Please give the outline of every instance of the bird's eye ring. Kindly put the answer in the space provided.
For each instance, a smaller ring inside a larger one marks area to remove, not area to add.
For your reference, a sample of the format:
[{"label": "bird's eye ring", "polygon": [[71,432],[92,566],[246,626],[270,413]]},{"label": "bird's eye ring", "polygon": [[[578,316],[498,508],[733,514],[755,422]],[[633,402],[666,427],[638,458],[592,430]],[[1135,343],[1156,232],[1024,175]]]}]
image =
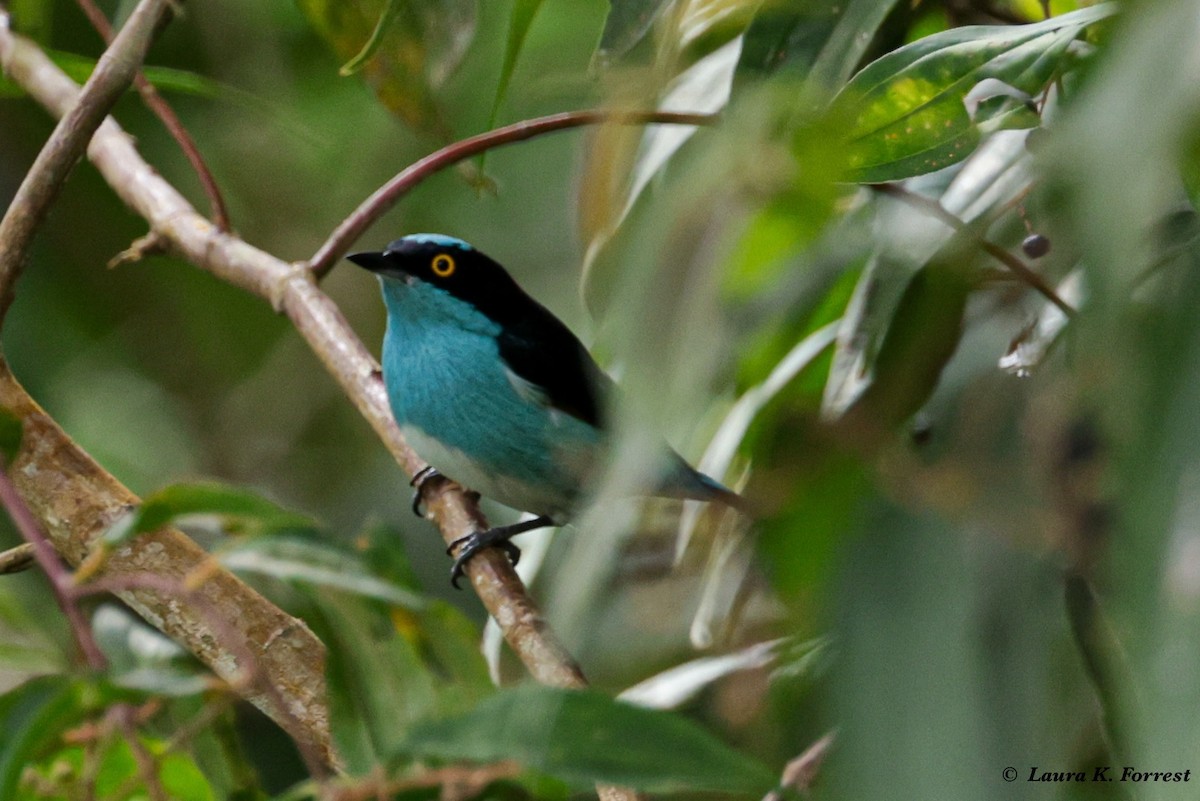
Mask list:
[{"label": "bird's eye ring", "polygon": [[440,253],[433,257],[431,264],[431,269],[434,274],[441,278],[446,278],[453,274],[456,268],[456,263],[452,256],[444,253]]}]

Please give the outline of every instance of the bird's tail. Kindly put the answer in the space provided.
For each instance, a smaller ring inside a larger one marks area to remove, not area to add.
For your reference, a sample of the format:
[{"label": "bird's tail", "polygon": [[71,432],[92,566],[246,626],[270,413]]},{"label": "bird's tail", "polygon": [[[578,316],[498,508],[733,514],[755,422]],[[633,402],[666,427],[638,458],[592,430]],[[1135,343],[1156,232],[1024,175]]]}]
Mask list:
[{"label": "bird's tail", "polygon": [[753,518],[758,516],[753,504],[742,495],[728,488],[714,479],[702,473],[692,470],[697,483],[701,489],[699,493],[686,496],[701,500],[705,500],[720,503]]},{"label": "bird's tail", "polygon": [[676,456],[676,467],[655,493],[661,496],[721,503],[752,518],[758,518],[754,505],[743,496],[725,486],[716,480],[692,468],[680,457]]}]

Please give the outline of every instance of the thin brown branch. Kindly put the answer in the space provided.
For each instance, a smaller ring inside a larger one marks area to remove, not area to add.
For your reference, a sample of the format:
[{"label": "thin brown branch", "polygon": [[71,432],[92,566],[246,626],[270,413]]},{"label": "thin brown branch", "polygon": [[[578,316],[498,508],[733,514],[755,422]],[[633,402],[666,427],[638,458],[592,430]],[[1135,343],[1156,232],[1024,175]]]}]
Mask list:
[{"label": "thin brown branch", "polygon": [[[171,107],[140,70],[134,79],[134,84],[145,105],[155,114],[178,145],[195,173],[209,203],[212,220],[221,231],[229,231],[231,227],[225,202],[215,179],[204,160],[195,142]],[[111,42],[113,35],[111,24],[92,0],[77,0],[77,4],[106,43]]]},{"label": "thin brown branch", "polygon": [[1077,311],[1059,296],[1043,277],[1012,253],[982,236],[976,229],[949,211],[936,200],[908,190],[898,184],[890,183],[870,184],[871,189],[895,198],[934,217],[956,231],[971,237],[979,247],[1007,268],[1015,277],[1041,294],[1069,317],[1073,317]]},{"label": "thin brown branch", "polygon": [[34,546],[30,543],[25,543],[0,553],[0,575],[11,574],[25,571],[37,563],[34,557]]},{"label": "thin brown branch", "polygon": [[71,593],[72,577],[69,571],[63,566],[55,549],[50,543],[37,520],[17,490],[6,470],[0,467],[0,500],[21,535],[31,547],[33,557],[48,578],[55,600],[67,619],[75,640],[89,667],[95,670],[103,670],[108,662],[99,647],[76,599]]},{"label": "thin brown branch", "polygon": [[[168,0],[141,0],[113,41],[100,58],[95,69],[69,109],[65,111],[19,187],[0,225],[0,317],[11,301],[13,287],[33,236],[91,138],[121,94],[128,88],[145,57],[159,22],[169,5]],[[7,34],[9,27],[8,13],[0,9],[0,30]],[[0,45],[0,62],[9,70],[4,48]]]},{"label": "thin brown branch", "polygon": [[344,254],[358,237],[418,184],[438,171],[492,149],[557,131],[604,123],[639,125],[659,124],[694,125],[711,124],[718,118],[714,115],[690,113],[646,111],[587,110],[561,113],[519,122],[477,135],[446,146],[408,166],[367,198],[337,227],[309,261],[308,266],[320,280]]},{"label": "thin brown branch", "polygon": [[[326,368],[410,476],[426,466],[405,443],[391,415],[376,362],[353,333],[333,301],[316,286],[312,272],[304,264],[288,264],[216,228],[196,212],[179,193],[142,159],[130,139],[111,118],[96,131],[87,155],[117,193],[177,255],[220,278],[261,297],[286,314]],[[232,601],[240,581],[220,570],[203,587],[211,601],[230,610],[238,629],[259,648],[272,648],[272,661],[258,654],[262,669],[303,712],[308,737],[328,746],[323,676],[318,672],[324,652],[301,622],[287,619],[298,634],[288,641],[286,656],[277,650],[289,634],[261,623],[250,627],[253,616],[272,606],[257,596]],[[467,575],[514,650],[537,680],[568,688],[584,684],[582,672],[562,647],[502,553],[489,548],[468,563]],[[0,27],[0,60],[10,76],[53,114],[62,115],[69,109],[78,89],[33,43]],[[61,534],[68,560],[76,564],[86,556],[90,539],[103,531],[133,498],[126,490],[107,487],[102,502],[87,487],[45,489],[25,486],[21,492],[43,498],[45,503],[81,503],[99,508],[45,511],[60,521],[87,521],[94,531],[82,536],[68,531]],[[187,548],[196,550],[195,560],[204,554],[177,532],[156,532],[135,541],[111,556],[104,570],[180,574],[181,565],[195,566]],[[431,493],[429,507],[447,543],[484,525],[472,498],[447,481]],[[195,610],[183,610],[192,615],[188,626],[174,636],[212,665],[212,641],[197,641]],[[172,622],[161,615],[167,600],[132,595],[141,614],[165,632]],[[19,402],[5,395],[16,383],[0,372],[0,408]],[[299,679],[292,661],[317,668],[317,675],[307,682]],[[632,793],[604,787],[601,795],[607,799],[635,799]],[[148,552],[144,545],[167,542],[172,559],[163,559],[159,551]],[[100,470],[78,449],[75,459],[86,460],[90,470]],[[26,451],[26,461],[37,465],[39,453]],[[266,711],[286,728],[277,710]],[[320,718],[308,717],[319,708]],[[306,733],[290,731],[294,738]]]}]

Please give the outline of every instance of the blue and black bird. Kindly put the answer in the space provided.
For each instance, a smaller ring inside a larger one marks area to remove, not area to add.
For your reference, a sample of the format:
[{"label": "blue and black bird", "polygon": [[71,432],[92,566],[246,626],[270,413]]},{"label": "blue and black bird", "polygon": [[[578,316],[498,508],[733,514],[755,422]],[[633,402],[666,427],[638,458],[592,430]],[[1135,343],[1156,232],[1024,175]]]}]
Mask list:
[{"label": "blue and black bird", "polygon": [[[575,336],[557,317],[523,291],[501,265],[461,240],[438,234],[415,234],[393,241],[384,251],[355,253],[347,258],[379,276],[387,312],[387,326],[382,349],[383,377],[393,414],[408,443],[436,472],[509,507],[538,515],[534,519],[470,534],[450,546],[459,548],[451,575],[456,587],[465,563],[479,550],[493,545],[504,547],[515,564],[520,552],[508,538],[539,527],[564,524],[585,496],[591,482],[604,470],[609,440],[606,423],[614,385]],[[690,466],[663,442],[662,446],[668,465],[661,481],[645,494],[718,501],[744,510],[743,498]]]}]

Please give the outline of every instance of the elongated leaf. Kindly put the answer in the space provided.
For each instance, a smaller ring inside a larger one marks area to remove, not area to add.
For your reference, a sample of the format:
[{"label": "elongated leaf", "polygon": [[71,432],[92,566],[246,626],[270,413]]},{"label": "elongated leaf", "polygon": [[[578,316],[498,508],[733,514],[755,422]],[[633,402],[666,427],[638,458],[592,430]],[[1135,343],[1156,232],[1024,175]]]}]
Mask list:
[{"label": "elongated leaf", "polygon": [[935,170],[962,160],[974,150],[983,132],[1007,126],[1036,124],[1022,103],[992,104],[980,108],[973,117],[963,100],[975,85],[986,79],[995,79],[1033,96],[1067,65],[1068,47],[1084,28],[1116,12],[1114,4],[1104,4],[1026,26],[959,28],[929,36],[878,59],[855,76],[835,100],[851,111],[854,120],[848,140],[852,179],[861,182],[893,181]]},{"label": "elongated leaf", "polygon": [[649,708],[662,709],[676,708],[689,700],[702,690],[728,675],[739,671],[760,668],[772,663],[776,657],[776,651],[782,640],[755,644],[733,653],[698,658],[674,667],[646,679],[620,693],[619,698],[624,701]]},{"label": "elongated leaf", "polygon": [[389,619],[377,607],[358,599],[324,591],[309,593],[317,609],[308,619],[328,648],[326,671],[329,688],[332,730],[340,752],[351,773],[367,773],[387,756],[398,751],[412,721],[430,716],[435,711],[437,696],[434,676],[421,659],[412,643],[393,628]]},{"label": "elongated leaf", "polygon": [[511,18],[505,52],[495,96],[489,117],[488,128],[494,127],[502,103],[530,27],[544,0],[515,0]]},{"label": "elongated leaf", "polygon": [[25,766],[36,760],[43,750],[59,740],[63,731],[84,715],[81,702],[80,685],[66,676],[48,676],[29,681],[0,697],[0,799],[15,799],[23,797],[18,791],[18,785]]},{"label": "elongated leaf", "polygon": [[197,482],[170,485],[148,496],[131,514],[114,525],[106,534],[105,539],[108,544],[116,544],[132,536],[162,528],[178,518],[190,515],[212,515],[220,517],[226,525],[240,525],[248,528],[272,530],[291,528],[310,528],[314,525],[311,519],[282,507],[251,491],[215,482]]},{"label": "elongated leaf", "polygon": [[419,594],[408,588],[380,577],[371,571],[357,554],[322,543],[298,537],[272,536],[251,539],[221,552],[219,558],[226,567],[237,572],[255,573],[284,581],[320,588],[333,588],[356,595],[415,610],[423,609],[427,603]]},{"label": "elongated leaf", "polygon": [[939,257],[917,273],[907,285],[874,362],[871,383],[847,413],[857,420],[866,420],[868,426],[881,425],[886,429],[901,423],[917,411],[933,391],[943,368],[955,351],[962,334],[962,320],[967,297],[974,283],[964,265],[964,249],[951,247],[952,254]]},{"label": "elongated leaf", "polygon": [[812,67],[812,76],[832,88],[839,87],[853,72],[864,56],[875,32],[881,26],[896,4],[896,0],[850,0],[847,4],[831,34],[822,47]]},{"label": "elongated leaf", "polygon": [[720,791],[760,795],[776,782],[768,768],[732,750],[693,723],[677,715],[623,704],[595,691],[572,691],[530,685],[497,694],[465,715],[419,725],[408,736],[404,747],[414,755],[486,762],[510,759],[581,788],[601,781],[653,792]]}]

